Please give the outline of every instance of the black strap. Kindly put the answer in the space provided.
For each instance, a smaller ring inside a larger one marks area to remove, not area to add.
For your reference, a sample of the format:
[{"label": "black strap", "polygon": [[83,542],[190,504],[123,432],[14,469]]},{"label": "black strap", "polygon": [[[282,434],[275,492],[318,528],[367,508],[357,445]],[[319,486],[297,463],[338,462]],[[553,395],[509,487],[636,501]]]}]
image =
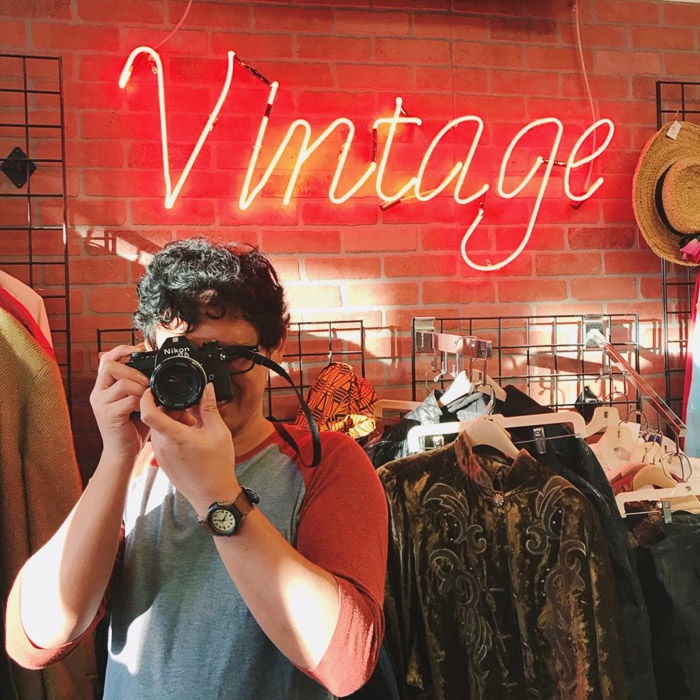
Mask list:
[{"label": "black strap", "polygon": [[319,430],[316,422],[307,403],[300,391],[284,368],[269,358],[257,352],[251,352],[250,355],[255,363],[264,366],[273,371],[287,381],[292,387],[300,403],[301,408],[306,418],[311,432],[313,451],[312,460],[311,464],[306,464],[303,458],[296,442],[285,428],[278,422],[275,426],[283,437],[297,453],[305,467],[314,467],[318,465],[321,459],[321,444]]}]

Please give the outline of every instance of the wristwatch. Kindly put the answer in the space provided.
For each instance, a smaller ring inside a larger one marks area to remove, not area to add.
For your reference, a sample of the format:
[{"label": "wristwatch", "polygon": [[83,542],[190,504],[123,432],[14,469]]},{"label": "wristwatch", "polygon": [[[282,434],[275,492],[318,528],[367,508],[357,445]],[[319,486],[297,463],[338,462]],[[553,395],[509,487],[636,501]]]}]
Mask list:
[{"label": "wristwatch", "polygon": [[243,521],[247,515],[260,500],[258,494],[251,488],[244,487],[233,502],[228,503],[222,502],[215,502],[210,505],[207,514],[204,518],[198,518],[198,522],[211,534],[218,536],[230,536],[236,534],[240,528]]}]

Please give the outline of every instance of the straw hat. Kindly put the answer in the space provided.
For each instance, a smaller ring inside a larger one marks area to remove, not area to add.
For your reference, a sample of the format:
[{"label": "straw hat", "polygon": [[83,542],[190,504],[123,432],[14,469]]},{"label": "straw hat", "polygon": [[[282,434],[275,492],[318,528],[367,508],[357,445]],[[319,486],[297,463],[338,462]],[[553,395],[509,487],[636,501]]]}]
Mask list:
[{"label": "straw hat", "polygon": [[700,125],[687,122],[677,122],[681,129],[677,131],[676,122],[669,122],[644,146],[635,170],[633,182],[633,207],[638,226],[651,249],[662,258],[681,265],[692,266],[698,264],[682,258],[680,251],[684,237],[700,233]]}]

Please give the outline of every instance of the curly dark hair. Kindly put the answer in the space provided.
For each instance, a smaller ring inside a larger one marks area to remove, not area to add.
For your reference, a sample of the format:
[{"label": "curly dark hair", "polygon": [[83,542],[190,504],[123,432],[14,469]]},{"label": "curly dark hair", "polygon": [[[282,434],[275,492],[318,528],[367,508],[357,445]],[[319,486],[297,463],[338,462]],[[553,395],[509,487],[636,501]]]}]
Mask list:
[{"label": "curly dark hair", "polygon": [[283,289],[271,263],[259,249],[247,243],[217,243],[203,237],[195,237],[168,244],[155,255],[137,286],[139,305],[134,315],[134,324],[150,343],[154,345],[156,325],[181,321],[185,323],[188,331],[194,330],[204,315],[210,318],[222,318],[228,311],[239,315],[254,326],[258,334],[258,343],[267,350],[275,347],[284,336],[289,320]]}]

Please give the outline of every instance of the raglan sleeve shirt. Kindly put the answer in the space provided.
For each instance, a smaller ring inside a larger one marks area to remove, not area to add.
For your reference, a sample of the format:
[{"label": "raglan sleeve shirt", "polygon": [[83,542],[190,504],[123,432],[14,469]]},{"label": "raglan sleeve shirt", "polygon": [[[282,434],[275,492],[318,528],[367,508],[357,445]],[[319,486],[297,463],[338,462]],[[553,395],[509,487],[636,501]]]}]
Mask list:
[{"label": "raglan sleeve shirt", "polygon": [[[338,696],[347,695],[359,688],[369,679],[375,667],[384,633],[383,605],[387,550],[388,528],[387,506],[384,491],[371,463],[362,449],[354,440],[343,434],[327,432],[322,434],[323,458],[318,467],[304,467],[296,460],[305,482],[305,493],[300,512],[295,546],[299,553],[334,576],[338,585],[340,600],[339,616],[329,645],[321,661],[312,669],[299,669]],[[57,649],[41,649],[32,644],[23,631],[19,614],[19,587],[17,581],[8,601],[8,636],[14,640],[7,645],[13,658],[26,667],[39,668],[59,660],[75,648],[84,635]],[[310,454],[310,432],[294,431],[302,455]],[[103,605],[90,630],[104,613]]]}]

